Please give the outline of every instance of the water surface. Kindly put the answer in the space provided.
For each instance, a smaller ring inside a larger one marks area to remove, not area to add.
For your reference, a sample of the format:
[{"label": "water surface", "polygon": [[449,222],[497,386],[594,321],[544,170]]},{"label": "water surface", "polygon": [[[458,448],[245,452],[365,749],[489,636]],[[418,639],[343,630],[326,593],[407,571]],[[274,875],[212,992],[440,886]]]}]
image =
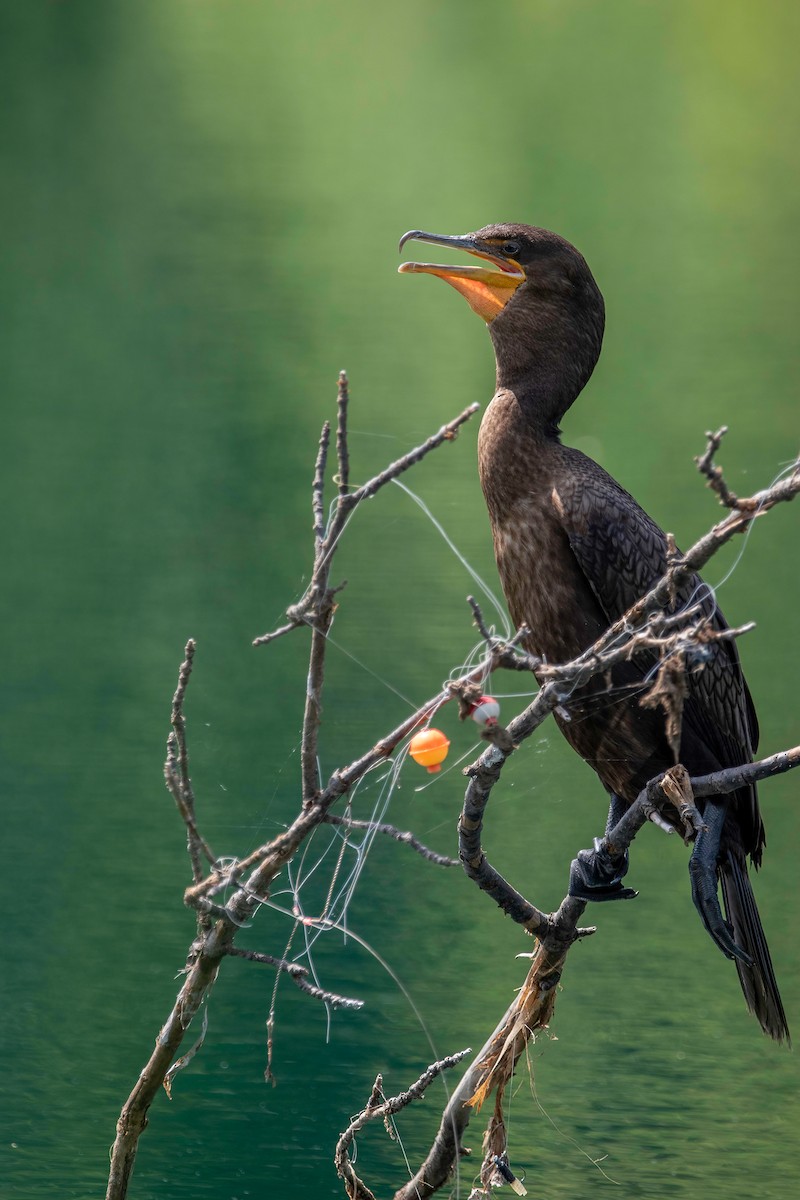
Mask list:
[{"label": "water surface", "polygon": [[[504,217],[556,227],[584,250],[606,295],[609,322],[603,360],[564,433],[608,467],[684,545],[719,515],[691,465],[707,427],[732,426],[723,458],[732,488],[742,492],[770,481],[797,451],[797,98],[790,90],[798,23],[793,5],[578,3],[408,3],[401,9],[213,0],[5,5],[0,51],[6,95],[1,350],[4,371],[2,773],[6,805],[2,1196],[83,1197],[102,1195],[116,1116],[171,1005],[193,924],[180,899],[189,877],[180,826],[160,776],[172,689],[186,637],[199,641],[188,707],[192,767],[203,830],[217,853],[241,854],[289,820],[298,802],[298,745],[305,673],[303,634],[259,652],[249,646],[301,592],[310,561],[309,483],[320,422],[332,412],[339,367],[352,375],[352,478],[362,480],[493,388],[487,334],[454,294],[429,279],[396,278],[396,238],[410,226],[458,233]],[[645,830],[630,873],[640,900],[597,912],[600,934],[573,952],[551,1032],[519,1070],[510,1123],[512,1156],[534,1194],[784,1200],[798,1189],[796,1059],[766,1042],[744,1010],[732,967],[710,945],[691,908],[683,847]],[[135,1200],[342,1195],[331,1164],[335,1140],[382,1070],[389,1091],[404,1089],[436,1053],[480,1045],[521,980],[528,943],[455,872],[436,872],[401,846],[375,845],[348,913],[352,931],[378,950],[412,997],[422,1024],[396,982],[356,940],[320,939],[312,954],[323,983],[366,1000],[362,1013],[327,1014],[284,982],[278,994],[274,1089],[263,1082],[272,976],[237,961],[224,970],[212,999],[207,1046],[153,1109],[131,1193]],[[474,585],[421,511],[398,489],[388,489],[350,524],[336,572],[348,581],[334,631],[321,758],[323,774],[360,753],[464,660],[475,638],[463,597]],[[511,766],[493,802],[487,848],[506,875],[546,909],[562,897],[570,857],[602,828],[604,800],[593,777],[547,725]],[[797,511],[775,512],[711,572],[730,620],[759,622],[743,650],[768,752],[796,742]],[[762,790],[770,844],[758,892],[791,1024],[799,1024],[796,782],[785,777]],[[470,428],[408,478],[478,572],[495,581]],[[387,817],[451,853],[463,781],[456,768],[425,791],[409,763]],[[400,1147],[376,1128],[360,1139],[360,1168],[376,1194],[389,1196],[406,1175]],[[438,1086],[398,1124],[411,1163],[423,1154],[444,1095]],[[281,954],[292,922],[264,912],[242,944]],[[330,858],[301,892],[310,913],[324,904]],[[444,714],[455,757],[468,752],[473,732]],[[356,798],[364,814],[379,795],[377,779]]]}]

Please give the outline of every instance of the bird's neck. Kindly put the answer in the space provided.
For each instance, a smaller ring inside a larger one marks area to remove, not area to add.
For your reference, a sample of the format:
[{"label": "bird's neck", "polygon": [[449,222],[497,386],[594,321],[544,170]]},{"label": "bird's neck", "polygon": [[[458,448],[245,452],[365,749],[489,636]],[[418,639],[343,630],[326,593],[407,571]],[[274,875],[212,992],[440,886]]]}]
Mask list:
[{"label": "bird's neck", "polygon": [[598,360],[602,343],[604,320],[602,301],[598,294],[596,308],[585,311],[575,311],[555,297],[538,296],[535,304],[514,307],[514,300],[488,326],[495,352],[497,372],[497,391],[511,392],[535,435],[545,438],[557,436],[559,422],[585,386]]},{"label": "bird's neck", "polygon": [[514,396],[514,425],[522,423],[526,426],[528,434],[538,441],[557,440],[559,433],[559,422],[576,398],[573,381],[561,368],[560,364],[539,360],[535,362],[502,362],[498,358],[496,374],[496,396],[501,394]]},{"label": "bird's neck", "polygon": [[479,430],[478,455],[481,482],[493,524],[501,521],[520,498],[541,492],[543,494],[552,488],[552,474],[560,448],[557,433],[542,427],[538,421],[532,421],[526,405],[521,403],[514,389],[499,387],[485,413]]}]

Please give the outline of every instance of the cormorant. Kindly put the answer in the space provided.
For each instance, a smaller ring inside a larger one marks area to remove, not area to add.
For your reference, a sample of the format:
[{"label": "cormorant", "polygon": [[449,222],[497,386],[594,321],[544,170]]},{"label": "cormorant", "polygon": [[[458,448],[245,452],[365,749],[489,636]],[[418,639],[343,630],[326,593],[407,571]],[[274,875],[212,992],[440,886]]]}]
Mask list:
[{"label": "cormorant", "polygon": [[[490,517],[497,565],[512,621],[531,630],[526,649],[551,664],[567,662],[587,648],[664,574],[667,564],[666,535],[607,472],[582,452],[561,444],[559,423],[588,381],[599,357],[604,329],[604,300],[583,256],[559,234],[521,224],[495,224],[462,236],[441,236],[417,230],[404,234],[399,247],[412,239],[460,249],[487,261],[487,266],[404,263],[399,271],[432,273],[454,286],[487,324],[496,354],[496,391],[481,423],[478,447],[480,477]],[[712,643],[704,666],[688,672],[680,738],[669,739],[663,712],[639,703],[656,660],[641,655],[612,669],[611,680],[600,676],[571,695],[554,717],[567,741],[597,773],[611,799],[609,822],[613,824],[650,780],[679,760],[693,776],[752,761],[758,742],[758,723],[733,639]],[[747,872],[746,855],[757,869],[766,839],[754,785],[727,795],[698,801],[705,827],[696,837],[689,865],[693,899],[710,937],[736,965],[747,1005],[772,1039],[789,1041],[789,1032],[766,941]],[[628,857],[611,864],[586,850],[572,866],[570,893],[592,900],[623,898],[635,894],[621,885]],[[696,575],[677,595],[676,604],[703,603],[717,629],[727,627],[711,592]],[[716,890],[720,880],[727,921],[723,918]]]}]

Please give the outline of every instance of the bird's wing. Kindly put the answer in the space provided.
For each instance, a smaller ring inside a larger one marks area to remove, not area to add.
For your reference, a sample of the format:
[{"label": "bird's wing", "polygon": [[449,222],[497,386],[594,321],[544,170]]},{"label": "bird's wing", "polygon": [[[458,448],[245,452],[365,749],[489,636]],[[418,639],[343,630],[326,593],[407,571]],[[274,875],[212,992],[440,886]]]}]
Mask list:
[{"label": "bird's wing", "polygon": [[[574,556],[610,625],[621,617],[665,572],[667,559],[666,536],[629,494],[591,460],[573,450],[575,459],[556,485],[553,500]],[[709,657],[688,675],[689,691],[683,714],[684,728],[722,767],[750,761],[758,741],[758,727],[753,705],[740,665],[735,642],[728,640],[709,647]],[[712,615],[715,628],[728,628],[710,590],[695,576],[680,590],[676,604],[701,603]],[[754,840],[759,838],[758,830],[753,829]],[[643,674],[649,665],[642,663]]]}]

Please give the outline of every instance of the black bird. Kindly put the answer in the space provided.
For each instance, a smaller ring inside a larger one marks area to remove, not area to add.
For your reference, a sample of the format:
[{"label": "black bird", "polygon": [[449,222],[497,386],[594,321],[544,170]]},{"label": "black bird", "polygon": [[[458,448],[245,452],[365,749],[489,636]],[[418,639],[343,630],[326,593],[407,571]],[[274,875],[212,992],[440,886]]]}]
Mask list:
[{"label": "black bird", "polygon": [[[481,424],[478,447],[480,477],[490,516],[497,564],[512,621],[531,630],[526,648],[549,663],[567,662],[587,648],[665,573],[668,547],[664,533],[614,479],[585,454],[561,444],[559,423],[589,379],[600,354],[605,322],[603,297],[582,255],[558,234],[523,224],[496,224],[463,236],[442,236],[415,230],[402,236],[400,248],[411,239],[460,249],[487,261],[487,266],[404,263],[399,271],[435,274],[456,288],[487,323],[496,354],[496,391]],[[611,688],[602,677],[572,693],[555,717],[566,740],[597,773],[611,799],[609,821],[614,823],[648,781],[674,765],[677,758],[693,776],[749,762],[758,746],[758,723],[733,640],[714,643],[703,666],[688,673],[679,744],[668,736],[663,711],[640,704],[654,660],[642,656],[613,668]],[[746,857],[758,868],[766,839],[754,785],[727,796],[699,801],[705,827],[696,837],[689,865],[693,899],[710,937],[736,965],[747,1005],[772,1039],[789,1041],[789,1032],[766,941],[748,876]],[[635,895],[621,884],[628,857],[613,863],[585,850],[573,866],[569,891],[591,901]],[[680,592],[676,604],[703,603],[717,629],[727,627],[710,591],[696,575]],[[727,921],[723,918],[716,890],[720,880]]]}]

